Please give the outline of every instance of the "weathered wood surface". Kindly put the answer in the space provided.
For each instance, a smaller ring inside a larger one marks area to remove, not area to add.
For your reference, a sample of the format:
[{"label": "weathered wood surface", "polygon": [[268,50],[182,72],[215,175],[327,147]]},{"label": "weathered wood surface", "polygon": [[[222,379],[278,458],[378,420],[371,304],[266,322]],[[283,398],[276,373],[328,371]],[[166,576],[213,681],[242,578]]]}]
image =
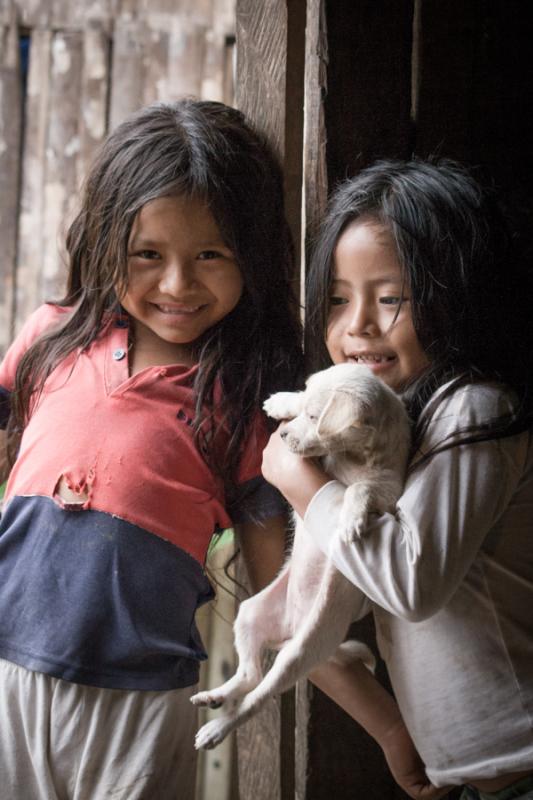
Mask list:
[{"label": "weathered wood surface", "polygon": [[327,139],[325,123],[324,106],[328,83],[328,45],[325,9],[323,0],[308,0],[306,28],[305,81],[303,164],[304,197],[303,210],[307,244],[309,245],[316,234],[326,206],[328,190],[326,159],[326,151]]},{"label": "weathered wood surface", "polygon": [[16,310],[18,327],[22,325],[24,321],[38,305],[42,298],[41,283],[44,238],[45,232],[44,209],[44,192],[46,168],[46,156],[52,43],[53,35],[50,30],[38,30],[33,32],[31,43],[31,57],[29,65],[26,104],[26,121],[23,148],[24,156],[23,160],[19,236],[16,282],[17,290]]},{"label": "weathered wood surface", "polygon": [[[283,166],[286,210],[296,249],[298,268],[302,240],[303,118],[305,70],[305,44],[307,3],[303,0],[268,0],[259,4],[251,0],[237,0],[236,17],[237,58],[236,63],[236,104],[253,124],[268,137]],[[242,799],[267,800],[292,800],[295,796],[295,694],[293,689],[278,700],[271,700],[265,710],[249,721],[237,735],[239,759],[239,786]],[[299,269],[295,275],[296,293],[300,293]]]},{"label": "weathered wood surface", "polygon": [[[216,599],[208,606],[204,606],[197,614],[197,623],[210,658],[201,664],[200,687],[206,688],[218,686],[225,681],[234,673],[236,666],[236,656],[233,644],[233,624],[235,616],[236,602],[235,594],[236,586],[231,576],[235,574],[232,567],[227,575],[225,567],[235,548],[232,541],[215,548],[208,560],[208,569],[216,588]],[[230,734],[215,750],[200,751],[196,800],[239,800],[238,794],[236,770],[236,749],[235,734]],[[200,725],[220,713],[209,709],[202,709],[199,714]]]},{"label": "weathered wood surface", "polygon": [[[282,705],[281,698],[275,697],[269,700],[258,713],[236,730],[238,765],[238,787],[240,800],[287,800],[282,793],[282,784],[284,780],[280,743],[282,726],[281,711]],[[249,586],[244,565],[241,562],[237,573],[239,581],[243,586]],[[266,653],[262,659],[263,669],[266,673],[272,663],[275,654]],[[240,600],[244,599],[247,595],[240,592]]]},{"label": "weathered wood surface", "polygon": [[[0,137],[5,147],[0,149],[0,223],[5,245],[0,276],[0,357],[26,318],[44,300],[61,296],[65,280],[64,234],[77,206],[77,193],[95,152],[107,132],[131,112],[154,100],[172,100],[188,94],[232,103],[233,97],[234,0],[149,0],[17,0],[0,0],[0,105]],[[25,97],[18,59],[18,39],[22,30],[30,36],[29,69]]]},{"label": "weathered wood surface", "polygon": [[[234,4],[232,0],[47,0],[15,0],[20,12],[20,24],[26,28],[47,28],[52,30],[81,29],[94,20],[111,28],[115,20],[121,16],[147,20],[159,16],[169,19],[174,18],[177,14],[187,19],[202,22],[212,28],[226,27],[229,33],[234,31]],[[5,24],[9,17],[11,0],[0,0],[0,23]]]},{"label": "weathered wood surface", "polygon": [[260,4],[252,0],[237,0],[236,13],[236,31],[237,45],[236,68],[236,104],[253,123],[267,135],[273,147],[282,159],[285,151],[286,68],[287,54],[287,6],[285,0],[266,0]]},{"label": "weathered wood surface", "polygon": [[2,257],[0,261],[0,350],[5,349],[11,339],[14,319],[17,212],[19,189],[19,173],[21,121],[22,116],[21,99],[21,82],[16,17],[14,11],[7,26],[0,25],[0,238],[2,244]]}]

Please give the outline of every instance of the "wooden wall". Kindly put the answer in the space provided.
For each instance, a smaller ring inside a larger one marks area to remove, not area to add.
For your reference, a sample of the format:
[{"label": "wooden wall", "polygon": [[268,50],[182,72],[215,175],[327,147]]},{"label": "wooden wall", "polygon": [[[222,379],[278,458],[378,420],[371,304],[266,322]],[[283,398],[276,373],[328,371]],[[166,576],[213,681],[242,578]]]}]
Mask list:
[{"label": "wooden wall", "polygon": [[[76,206],[77,192],[92,157],[108,131],[131,112],[155,100],[171,100],[187,95],[233,103],[234,94],[234,65],[235,15],[234,0],[16,0],[0,0],[0,239],[3,244],[0,265],[0,358],[25,319],[44,300],[60,297],[66,274],[62,240]],[[216,605],[202,612],[199,621],[211,658],[202,673],[204,682],[214,685],[233,668],[232,623],[235,608],[232,596],[221,589]],[[234,738],[230,738],[217,751],[200,754],[198,800],[228,800],[237,797]]]},{"label": "wooden wall", "polygon": [[[24,319],[44,298],[51,299],[61,294],[65,273],[61,241],[76,204],[76,193],[96,148],[108,131],[133,110],[158,99],[172,100],[186,94],[232,103],[233,95],[234,0],[16,0],[0,0],[0,233],[3,243],[3,257],[0,263],[0,356]],[[27,76],[20,58],[22,39],[30,49]]]},{"label": "wooden wall", "polygon": [[[270,134],[284,163],[293,230],[302,240],[302,275],[306,265],[310,244],[330,190],[339,181],[380,157],[408,158],[414,154],[425,157],[435,153],[463,161],[498,188],[516,233],[533,253],[533,200],[530,186],[533,164],[533,88],[530,46],[533,35],[528,3],[517,0],[265,0],[259,4],[249,0],[237,0],[237,103]],[[407,796],[393,783],[378,747],[342,712],[321,693],[304,682],[297,687],[295,704],[289,700],[270,738],[278,742],[291,776],[255,782],[253,800],[330,800],[399,800]],[[371,619],[355,626],[354,633],[371,643],[374,636]],[[279,753],[271,753],[264,766],[255,762],[255,775],[267,775]],[[296,716],[295,738],[289,742],[289,729]],[[378,670],[383,683],[388,681],[382,664]]]}]

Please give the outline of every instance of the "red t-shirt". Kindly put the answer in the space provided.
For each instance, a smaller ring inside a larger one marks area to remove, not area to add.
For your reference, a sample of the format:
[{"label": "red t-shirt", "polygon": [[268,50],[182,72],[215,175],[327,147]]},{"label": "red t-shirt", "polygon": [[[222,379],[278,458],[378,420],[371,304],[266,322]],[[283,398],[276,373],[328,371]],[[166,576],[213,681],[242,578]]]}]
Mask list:
[{"label": "red t-shirt", "polygon": [[[260,475],[261,456],[267,437],[264,417],[258,413],[244,447],[237,477],[239,503],[230,507],[221,479],[215,477],[196,447],[191,426],[194,415],[194,368],[177,365],[148,368],[131,377],[128,373],[128,318],[117,314],[86,352],[71,354],[49,375],[24,431],[19,453],[6,488],[0,540],[0,587],[4,569],[10,588],[0,593],[0,656],[69,680],[123,688],[172,688],[194,682],[196,671],[168,662],[168,650],[178,647],[177,660],[205,658],[194,624],[194,610],[212,594],[203,570],[208,545],[215,531],[247,519],[261,520],[283,512],[282,500]],[[0,385],[8,396],[13,388],[16,369],[22,355],[43,331],[62,322],[68,310],[46,304],[33,314],[9,350],[0,368]],[[28,583],[19,559],[21,551],[51,608],[50,617],[36,597],[35,607],[20,595],[20,586]],[[84,499],[81,504],[67,505],[56,492],[61,480]],[[135,654],[131,657],[131,635],[120,648],[112,636],[124,639],[125,622],[131,625]],[[50,632],[48,638],[34,632],[43,619]],[[21,613],[32,622],[21,627],[14,622]],[[71,643],[58,634],[57,626],[68,629]],[[138,592],[149,610],[147,619]],[[163,653],[163,669],[156,662]],[[224,447],[223,433],[216,446]],[[10,548],[2,555],[2,543]]]}]

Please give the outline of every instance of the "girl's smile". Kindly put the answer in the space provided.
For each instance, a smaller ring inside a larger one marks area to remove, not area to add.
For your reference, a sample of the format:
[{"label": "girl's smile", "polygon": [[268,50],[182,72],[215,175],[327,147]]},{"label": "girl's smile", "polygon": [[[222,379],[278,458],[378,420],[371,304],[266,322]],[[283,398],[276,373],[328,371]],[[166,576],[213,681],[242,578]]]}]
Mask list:
[{"label": "girl's smile", "polygon": [[197,198],[177,196],[158,198],[146,204],[139,213],[132,228],[128,250],[128,286],[120,299],[123,306],[134,320],[135,338],[135,349],[150,353],[149,358],[154,363],[191,362],[190,345],[233,310],[241,297],[243,285],[242,275],[232,252],[227,246],[207,205]]},{"label": "girl's smile", "polygon": [[377,222],[366,218],[351,223],[339,238],[334,255],[334,273],[330,299],[330,311],[327,334],[327,348],[334,363],[350,362],[365,364],[388,385],[395,390],[401,390],[406,383],[428,366],[429,362],[419,342],[413,325],[407,288],[404,284],[401,269],[389,231]]}]

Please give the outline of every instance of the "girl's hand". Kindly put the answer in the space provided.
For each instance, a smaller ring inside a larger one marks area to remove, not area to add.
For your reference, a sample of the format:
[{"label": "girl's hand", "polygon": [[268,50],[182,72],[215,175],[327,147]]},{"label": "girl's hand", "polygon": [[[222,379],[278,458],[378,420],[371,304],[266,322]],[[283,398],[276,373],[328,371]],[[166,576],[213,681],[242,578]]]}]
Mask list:
[{"label": "girl's hand", "polygon": [[262,470],[264,476],[272,485],[276,486],[302,518],[310,501],[317,491],[330,480],[329,476],[320,468],[314,460],[302,457],[291,452],[280,436],[280,432],[283,428],[283,422],[272,435],[263,453]]},{"label": "girl's hand", "polygon": [[380,742],[389,768],[397,784],[414,800],[437,800],[446,796],[452,787],[436,788],[430,782],[426,774],[424,766],[403,721],[399,720]]}]

